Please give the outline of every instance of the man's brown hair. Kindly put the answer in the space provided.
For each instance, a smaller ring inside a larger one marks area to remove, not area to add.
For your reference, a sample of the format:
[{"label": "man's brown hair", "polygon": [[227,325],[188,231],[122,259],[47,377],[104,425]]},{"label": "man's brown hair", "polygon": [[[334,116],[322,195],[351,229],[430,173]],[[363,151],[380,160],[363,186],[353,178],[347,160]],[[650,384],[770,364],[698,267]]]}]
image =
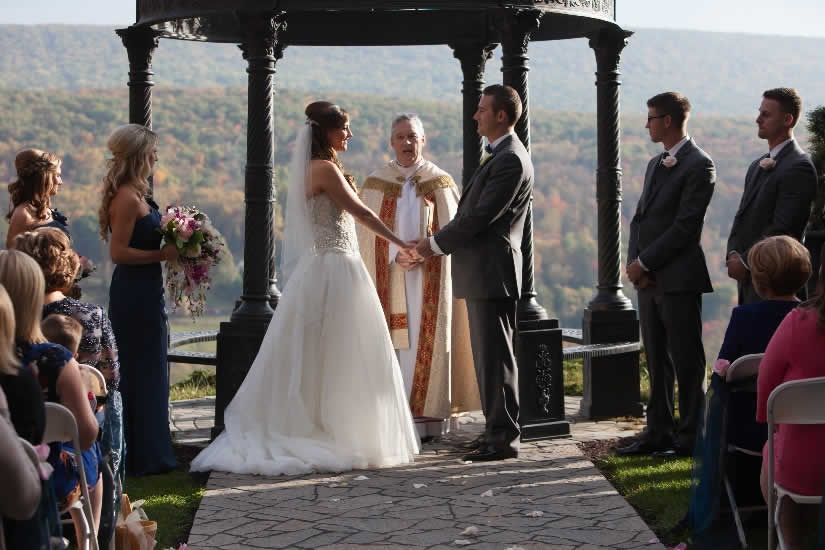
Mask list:
[{"label": "man's brown hair", "polygon": [[691,105],[687,97],[678,92],[664,92],[651,97],[647,102],[647,107],[656,109],[659,115],[670,115],[674,124],[680,127],[688,117],[691,110]]},{"label": "man's brown hair", "polygon": [[504,111],[508,118],[509,124],[515,124],[519,119],[522,113],[522,105],[521,100],[517,92],[511,86],[496,84],[488,86],[483,90],[483,94],[492,97],[492,102],[494,114],[500,111]]},{"label": "man's brown hair", "polygon": [[793,119],[792,127],[796,126],[802,111],[802,101],[796,89],[783,87],[766,90],[763,94],[763,98],[777,101],[782,111],[792,115]]}]

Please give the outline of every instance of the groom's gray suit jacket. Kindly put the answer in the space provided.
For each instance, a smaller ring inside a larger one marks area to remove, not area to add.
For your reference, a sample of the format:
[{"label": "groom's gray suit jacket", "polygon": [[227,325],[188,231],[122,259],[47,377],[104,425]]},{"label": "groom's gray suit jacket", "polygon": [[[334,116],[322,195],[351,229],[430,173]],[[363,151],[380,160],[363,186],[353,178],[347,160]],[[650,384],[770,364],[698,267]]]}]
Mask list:
[{"label": "groom's gray suit jacket", "polygon": [[[776,165],[768,171],[760,167],[761,157],[752,162],[747,172],[744,190],[732,226],[727,245],[727,253],[736,250],[746,262],[749,249],[762,238],[777,235],[788,235],[803,243],[805,230],[817,184],[817,173],[809,155],[793,140],[782,148],[775,158]],[[740,304],[751,303],[760,299],[753,289],[749,278],[739,282]]]},{"label": "groom's gray suit jacket", "polygon": [[442,252],[452,255],[452,276],[454,297],[466,298],[473,357],[486,425],[483,447],[509,457],[518,453],[520,432],[518,421],[519,405],[515,342],[517,307],[522,285],[522,262],[521,245],[525,219],[533,184],[533,169],[529,154],[518,139],[511,135],[500,142],[487,160],[474,174],[463,190],[456,214],[452,221],[433,236]]},{"label": "groom's gray suit jacket", "polygon": [[715,167],[710,157],[690,139],[676,153],[677,164],[670,168],[661,165],[662,155],[655,156],[648,164],[643,191],[630,225],[630,234],[627,259],[629,264],[638,257],[656,280],[656,291],[666,293],[705,293],[713,291],[700,239],[706,211],[713,193],[715,181]]},{"label": "groom's gray suit jacket", "polygon": [[453,257],[452,278],[455,297],[473,299],[520,298],[522,278],[522,263],[521,244],[525,217],[533,186],[533,167],[528,153],[520,141],[513,136],[509,136],[496,146],[487,162],[477,170],[464,188],[454,219],[436,233],[435,240],[441,250]]}]

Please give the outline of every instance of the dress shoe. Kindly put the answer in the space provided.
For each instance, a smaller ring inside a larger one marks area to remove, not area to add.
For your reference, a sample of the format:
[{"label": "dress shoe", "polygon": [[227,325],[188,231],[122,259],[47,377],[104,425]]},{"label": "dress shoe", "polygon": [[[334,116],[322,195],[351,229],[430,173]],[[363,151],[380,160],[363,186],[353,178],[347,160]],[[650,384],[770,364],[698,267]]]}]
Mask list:
[{"label": "dress shoe", "polygon": [[480,435],[480,436],[469,442],[460,444],[460,448],[473,451],[481,448],[485,446],[486,440],[484,435]]},{"label": "dress shoe", "polygon": [[518,456],[518,452],[510,448],[504,449],[481,448],[462,457],[462,460],[466,462],[482,462],[503,460],[511,458],[515,458]]},{"label": "dress shoe", "polygon": [[679,457],[693,457],[693,451],[686,447],[679,445],[674,445],[670,447],[663,450],[653,452],[652,455],[657,458],[662,458],[667,459]]},{"label": "dress shoe", "polygon": [[626,446],[616,448],[616,454],[620,456],[624,456],[648,454],[665,451],[672,446],[654,441],[641,439]]}]

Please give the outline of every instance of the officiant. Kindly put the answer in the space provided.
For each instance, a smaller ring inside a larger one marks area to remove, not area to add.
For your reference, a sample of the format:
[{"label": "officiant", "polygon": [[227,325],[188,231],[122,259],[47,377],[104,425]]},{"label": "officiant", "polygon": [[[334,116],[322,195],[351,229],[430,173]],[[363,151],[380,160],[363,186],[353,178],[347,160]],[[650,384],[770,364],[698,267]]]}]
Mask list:
[{"label": "officiant", "polygon": [[[421,437],[440,435],[450,428],[446,420],[457,413],[481,408],[472,361],[465,300],[453,299],[450,256],[436,256],[425,260],[415,259],[407,252],[359,227],[359,245],[363,260],[375,284],[398,356],[406,393]],[[458,187],[450,175],[422,156],[426,139],[422,121],[417,115],[405,113],[396,116],[392,122],[390,144],[396,158],[374,171],[366,180],[361,191],[362,201],[405,241],[426,238],[448,223],[455,214],[459,198]]]}]

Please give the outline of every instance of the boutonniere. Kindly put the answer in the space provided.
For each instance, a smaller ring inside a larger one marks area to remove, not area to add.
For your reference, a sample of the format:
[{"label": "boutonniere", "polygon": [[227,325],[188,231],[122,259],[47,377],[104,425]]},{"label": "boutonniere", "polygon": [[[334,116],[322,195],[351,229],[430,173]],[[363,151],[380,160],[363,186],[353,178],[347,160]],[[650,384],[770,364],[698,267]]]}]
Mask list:
[{"label": "boutonniere", "polygon": [[669,155],[662,160],[662,164],[667,168],[671,168],[675,166],[676,165],[678,161],[676,157],[672,155]]},{"label": "boutonniere", "polygon": [[759,161],[759,166],[764,170],[769,171],[773,169],[776,165],[776,161],[770,157],[765,157]]}]

